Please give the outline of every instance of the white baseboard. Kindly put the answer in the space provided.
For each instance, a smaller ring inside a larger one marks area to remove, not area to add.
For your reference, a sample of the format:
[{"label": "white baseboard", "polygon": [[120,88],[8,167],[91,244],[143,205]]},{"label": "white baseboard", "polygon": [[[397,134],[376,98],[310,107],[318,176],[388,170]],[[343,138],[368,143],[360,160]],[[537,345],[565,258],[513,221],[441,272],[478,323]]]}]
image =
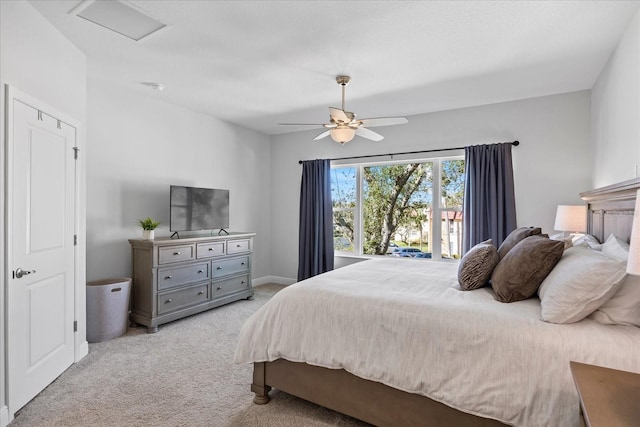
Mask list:
[{"label": "white baseboard", "polygon": [[263,285],[268,284],[276,284],[283,285],[287,286],[297,282],[297,280],[289,278],[282,277],[276,276],[264,276],[257,279],[252,280],[252,286],[254,287]]},{"label": "white baseboard", "polygon": [[5,427],[9,424],[10,420],[9,414],[7,406],[2,406],[0,409],[0,427]]}]

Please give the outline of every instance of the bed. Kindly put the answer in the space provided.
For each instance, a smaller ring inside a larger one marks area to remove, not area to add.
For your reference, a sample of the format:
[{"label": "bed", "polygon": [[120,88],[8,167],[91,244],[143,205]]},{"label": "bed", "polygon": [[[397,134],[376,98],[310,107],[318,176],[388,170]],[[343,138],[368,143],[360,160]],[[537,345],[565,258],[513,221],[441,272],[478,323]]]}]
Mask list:
[{"label": "bed", "polygon": [[[426,425],[491,426],[506,425],[523,426],[550,425],[577,426],[582,424],[578,397],[569,368],[570,360],[640,373],[640,327],[602,324],[590,318],[567,324],[548,323],[541,320],[541,303],[538,297],[507,304],[495,301],[492,288],[484,287],[470,292],[461,290],[457,283],[457,264],[422,260],[381,259],[365,261],[305,280],[282,290],[249,319],[242,329],[235,357],[237,363],[254,363],[252,390],[257,404],[266,404],[272,387],[375,425],[384,426],[422,426]],[[640,187],[640,178],[580,194],[588,206],[588,232],[602,242],[612,233],[622,240],[629,240],[636,192]]]}]

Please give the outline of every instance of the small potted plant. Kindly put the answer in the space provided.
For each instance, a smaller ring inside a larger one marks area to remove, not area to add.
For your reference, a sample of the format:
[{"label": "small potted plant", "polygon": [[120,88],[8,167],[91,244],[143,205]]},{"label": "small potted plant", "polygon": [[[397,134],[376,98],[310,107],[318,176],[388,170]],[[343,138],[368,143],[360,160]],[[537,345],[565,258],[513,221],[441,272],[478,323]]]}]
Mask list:
[{"label": "small potted plant", "polygon": [[137,221],[143,230],[143,238],[149,240],[154,240],[154,231],[160,224],[160,222],[155,220],[150,217]]}]

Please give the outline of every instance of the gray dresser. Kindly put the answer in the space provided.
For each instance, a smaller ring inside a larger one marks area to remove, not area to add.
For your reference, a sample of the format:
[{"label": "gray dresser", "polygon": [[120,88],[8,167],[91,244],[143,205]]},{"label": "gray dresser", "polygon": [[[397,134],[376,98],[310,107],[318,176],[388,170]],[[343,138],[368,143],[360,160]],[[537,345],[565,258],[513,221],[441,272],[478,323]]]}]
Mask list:
[{"label": "gray dresser", "polygon": [[251,283],[251,262],[254,233],[230,233],[229,235],[185,238],[178,239],[158,238],[154,240],[134,239],[129,240],[132,250],[132,269],[131,322],[146,326],[149,332],[157,332],[159,325],[235,301],[252,298],[253,294]]}]

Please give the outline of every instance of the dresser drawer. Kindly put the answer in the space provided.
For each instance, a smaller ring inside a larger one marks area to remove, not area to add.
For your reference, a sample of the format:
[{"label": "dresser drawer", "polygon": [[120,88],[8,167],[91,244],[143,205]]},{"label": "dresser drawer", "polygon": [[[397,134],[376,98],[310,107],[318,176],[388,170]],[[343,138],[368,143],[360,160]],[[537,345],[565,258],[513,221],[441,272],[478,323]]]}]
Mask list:
[{"label": "dresser drawer", "polygon": [[196,254],[198,259],[202,258],[206,258],[224,255],[225,253],[225,242],[215,242],[211,243],[198,243],[197,245]]},{"label": "dresser drawer", "polygon": [[210,274],[209,263],[204,262],[181,267],[167,268],[158,269],[157,280],[157,289],[160,290],[169,288],[185,284],[210,279]]},{"label": "dresser drawer", "polygon": [[183,261],[186,261],[195,259],[194,245],[175,245],[177,246],[163,247],[158,248],[158,263],[159,265]]},{"label": "dresser drawer", "polygon": [[164,314],[188,306],[204,302],[209,300],[209,286],[207,282],[203,284],[174,291],[158,294],[158,314]]},{"label": "dresser drawer", "polygon": [[238,257],[216,261],[212,261],[212,275],[213,279],[225,276],[249,271],[250,265],[249,256],[242,257]]},{"label": "dresser drawer", "polygon": [[250,243],[251,239],[238,239],[236,240],[229,240],[227,243],[227,254],[232,254],[250,252],[251,250]]},{"label": "dresser drawer", "polygon": [[245,290],[250,288],[249,279],[249,275],[243,275],[245,276],[240,276],[229,279],[219,281],[213,283],[212,299],[214,299],[224,295]]}]

